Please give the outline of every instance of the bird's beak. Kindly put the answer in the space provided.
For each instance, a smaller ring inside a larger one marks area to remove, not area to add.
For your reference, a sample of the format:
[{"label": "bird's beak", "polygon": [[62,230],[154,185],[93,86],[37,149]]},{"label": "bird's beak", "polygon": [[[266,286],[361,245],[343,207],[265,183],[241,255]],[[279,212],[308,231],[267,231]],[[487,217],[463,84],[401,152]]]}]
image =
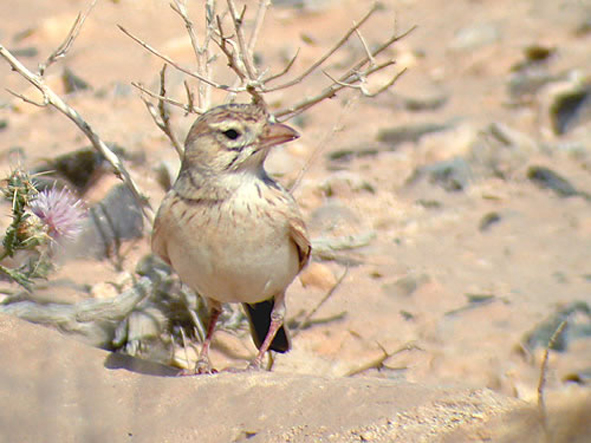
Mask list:
[{"label": "bird's beak", "polygon": [[260,144],[262,148],[270,148],[273,146],[289,142],[296,139],[300,137],[299,133],[297,131],[286,125],[281,123],[275,123],[268,125],[266,131],[262,135],[260,139]]}]

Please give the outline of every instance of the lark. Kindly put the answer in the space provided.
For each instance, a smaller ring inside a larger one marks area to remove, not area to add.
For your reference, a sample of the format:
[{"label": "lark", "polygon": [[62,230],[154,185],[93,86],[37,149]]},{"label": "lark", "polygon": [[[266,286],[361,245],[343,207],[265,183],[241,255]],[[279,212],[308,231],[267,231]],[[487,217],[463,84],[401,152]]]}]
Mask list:
[{"label": "lark", "polygon": [[195,368],[195,373],[214,373],[208,354],[216,323],[223,303],[242,303],[250,323],[251,334],[259,352],[247,369],[260,369],[267,351],[287,352],[292,346],[284,322],[286,310],[286,289],[310,259],[311,247],[305,225],[297,205],[290,193],[268,175],[263,165],[271,148],[298,138],[299,134],[289,126],[272,121],[267,111],[258,104],[231,104],[213,108],[202,115],[194,122],[186,138],[184,155],[177,180],[162,202],[155,221],[151,248],[176,271],[182,281],[207,300],[210,313],[206,336]]}]

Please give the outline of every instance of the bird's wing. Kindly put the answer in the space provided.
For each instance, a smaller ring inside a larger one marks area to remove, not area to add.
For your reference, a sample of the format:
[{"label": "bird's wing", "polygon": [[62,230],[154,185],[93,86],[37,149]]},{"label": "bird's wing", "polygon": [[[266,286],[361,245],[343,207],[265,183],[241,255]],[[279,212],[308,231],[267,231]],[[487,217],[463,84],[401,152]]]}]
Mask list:
[{"label": "bird's wing", "polygon": [[168,264],[171,265],[166,245],[166,220],[165,220],[169,211],[170,199],[168,194],[163,201],[156,216],[152,232],[151,243],[152,251]]},{"label": "bird's wing", "polygon": [[311,252],[311,245],[304,222],[299,216],[293,216],[289,218],[289,234],[291,239],[295,244],[297,248],[299,257],[300,270],[306,266],[309,260]]}]

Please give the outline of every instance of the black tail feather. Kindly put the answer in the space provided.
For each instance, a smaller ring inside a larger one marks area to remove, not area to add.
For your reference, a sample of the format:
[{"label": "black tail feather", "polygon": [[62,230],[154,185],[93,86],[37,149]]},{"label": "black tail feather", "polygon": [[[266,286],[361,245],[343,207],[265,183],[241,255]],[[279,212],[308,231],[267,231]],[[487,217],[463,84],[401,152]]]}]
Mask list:
[{"label": "black tail feather", "polygon": [[[274,299],[270,299],[256,304],[243,304],[250,324],[251,335],[255,344],[259,350],[268,332],[271,321],[271,314],[274,304]],[[290,341],[286,330],[283,325],[277,332],[273,340],[269,349],[277,352],[284,353],[290,349]]]}]

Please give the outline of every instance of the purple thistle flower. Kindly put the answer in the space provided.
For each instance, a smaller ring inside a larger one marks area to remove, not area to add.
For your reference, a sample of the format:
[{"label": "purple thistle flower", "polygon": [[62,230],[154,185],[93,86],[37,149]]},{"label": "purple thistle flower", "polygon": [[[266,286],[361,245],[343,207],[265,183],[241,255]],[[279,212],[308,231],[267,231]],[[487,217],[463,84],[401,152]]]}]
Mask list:
[{"label": "purple thistle flower", "polygon": [[82,223],[86,215],[81,202],[71,192],[64,188],[59,190],[54,187],[40,192],[35,199],[31,201],[29,205],[31,212],[37,216],[46,226],[48,235],[55,240],[74,240],[82,230]]}]

